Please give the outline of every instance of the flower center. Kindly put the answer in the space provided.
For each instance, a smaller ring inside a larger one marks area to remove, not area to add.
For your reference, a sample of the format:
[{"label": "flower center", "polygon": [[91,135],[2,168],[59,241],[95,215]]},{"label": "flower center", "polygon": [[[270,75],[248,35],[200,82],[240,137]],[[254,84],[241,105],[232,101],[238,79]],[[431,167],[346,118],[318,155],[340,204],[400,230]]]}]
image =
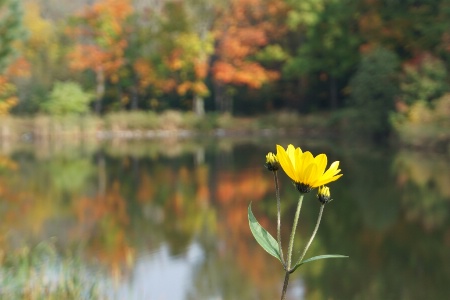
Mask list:
[{"label": "flower center", "polygon": [[311,191],[312,189],[313,188],[309,185],[302,183],[294,183],[295,186],[300,193],[307,193]]}]

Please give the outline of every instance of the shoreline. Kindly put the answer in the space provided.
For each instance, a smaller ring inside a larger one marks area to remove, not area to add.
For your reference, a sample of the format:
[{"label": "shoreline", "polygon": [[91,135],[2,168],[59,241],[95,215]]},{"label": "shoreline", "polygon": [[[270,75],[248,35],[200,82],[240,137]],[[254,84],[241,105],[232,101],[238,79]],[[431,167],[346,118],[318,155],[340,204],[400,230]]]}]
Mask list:
[{"label": "shoreline", "polygon": [[[230,115],[208,114],[200,118],[189,112],[170,111],[159,114],[140,112],[113,113],[100,117],[92,115],[78,116],[50,116],[42,115],[31,117],[24,117],[6,116],[0,118],[0,143],[2,148],[15,144],[25,144],[32,145],[62,143],[74,144],[79,143],[95,143],[131,141],[204,139],[239,138],[249,139],[256,138],[273,138],[292,137],[311,140],[331,140],[337,143],[350,143],[355,144],[376,143],[365,135],[358,134],[345,120],[338,120],[329,115],[320,114],[314,115],[301,115],[294,113],[282,113],[252,117],[234,117]],[[416,139],[413,133],[405,134],[400,130],[384,140],[396,148],[424,152],[436,152],[450,154],[450,137],[441,135],[418,136]]]}]

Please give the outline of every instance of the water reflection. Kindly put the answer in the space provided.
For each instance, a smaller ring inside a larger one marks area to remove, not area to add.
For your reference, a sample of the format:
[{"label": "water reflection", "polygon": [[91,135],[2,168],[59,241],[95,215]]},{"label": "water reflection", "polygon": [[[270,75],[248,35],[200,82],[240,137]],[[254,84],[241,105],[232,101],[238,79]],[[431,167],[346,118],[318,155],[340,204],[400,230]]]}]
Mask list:
[{"label": "water reflection", "polygon": [[[44,148],[27,147],[7,150],[0,157],[0,248],[4,254],[55,237],[58,250],[64,256],[75,249],[81,253],[79,263],[97,274],[94,280],[100,294],[116,299],[277,299],[281,290],[283,274],[280,264],[257,245],[248,229],[247,206],[252,200],[255,214],[263,226],[274,232],[276,215],[272,177],[262,166],[266,152],[273,150],[275,143],[271,141],[241,141],[235,142],[210,140],[206,144],[191,140],[184,142],[168,141],[148,142],[117,142],[95,146],[83,144],[70,147],[49,146]],[[323,143],[310,146],[315,153],[326,152],[331,160],[341,160],[344,176],[338,183],[331,185],[334,200],[326,209],[320,230],[310,250],[311,255],[338,253],[350,255],[348,260],[319,261],[305,266],[293,276],[289,291],[291,299],[444,299],[447,293],[446,283],[450,280],[450,229],[449,223],[450,183],[449,157],[432,156],[409,152],[396,153],[388,149],[373,149],[335,148]],[[312,230],[319,206],[312,194],[307,197],[295,247],[299,249]],[[283,236],[287,238],[297,196],[286,176],[281,176],[283,208]]]}]

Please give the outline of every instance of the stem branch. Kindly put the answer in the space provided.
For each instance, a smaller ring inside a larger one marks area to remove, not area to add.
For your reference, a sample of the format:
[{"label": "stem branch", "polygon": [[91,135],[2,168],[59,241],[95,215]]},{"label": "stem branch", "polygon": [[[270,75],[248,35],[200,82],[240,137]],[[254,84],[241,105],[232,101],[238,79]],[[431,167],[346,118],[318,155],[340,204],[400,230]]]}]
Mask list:
[{"label": "stem branch", "polygon": [[304,249],[300,257],[295,265],[297,265],[301,263],[308,249],[312,243],[313,240],[318,230],[321,220],[325,204],[322,204],[320,208],[320,209],[317,221],[313,232],[310,239]]}]

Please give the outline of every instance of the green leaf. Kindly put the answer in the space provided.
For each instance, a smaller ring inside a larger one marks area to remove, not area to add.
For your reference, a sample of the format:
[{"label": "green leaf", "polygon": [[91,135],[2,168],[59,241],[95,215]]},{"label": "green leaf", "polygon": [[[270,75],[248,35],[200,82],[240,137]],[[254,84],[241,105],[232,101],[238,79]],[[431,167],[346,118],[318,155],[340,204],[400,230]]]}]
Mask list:
[{"label": "green leaf", "polygon": [[315,256],[305,260],[298,264],[293,268],[291,272],[293,272],[300,266],[306,263],[307,263],[318,260],[322,259],[333,258],[347,258],[350,256],[341,255],[337,255],[334,254],[330,255],[323,255]]},{"label": "green leaf", "polygon": [[263,247],[263,249],[276,258],[281,261],[278,245],[277,241],[260,225],[254,216],[251,209],[251,202],[248,208],[248,216],[250,229],[257,242]]}]

